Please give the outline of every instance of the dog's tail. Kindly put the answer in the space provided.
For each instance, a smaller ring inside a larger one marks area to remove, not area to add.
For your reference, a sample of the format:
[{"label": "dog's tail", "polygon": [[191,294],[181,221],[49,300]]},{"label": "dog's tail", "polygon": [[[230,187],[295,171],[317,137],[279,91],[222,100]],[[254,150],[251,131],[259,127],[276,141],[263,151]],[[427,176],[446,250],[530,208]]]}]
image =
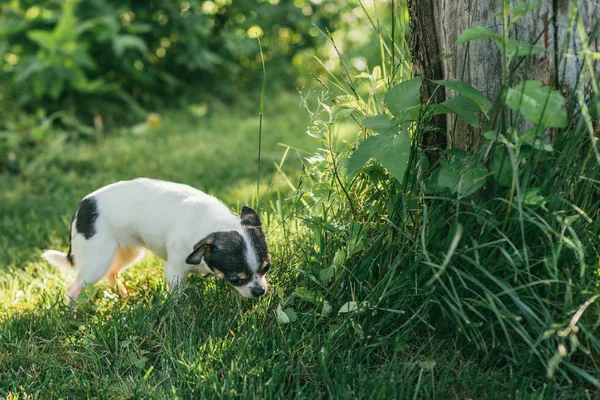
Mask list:
[{"label": "dog's tail", "polygon": [[46,250],[42,253],[42,257],[48,261],[52,265],[60,268],[64,270],[72,272],[74,268],[70,254],[66,254],[62,252],[55,250]]}]

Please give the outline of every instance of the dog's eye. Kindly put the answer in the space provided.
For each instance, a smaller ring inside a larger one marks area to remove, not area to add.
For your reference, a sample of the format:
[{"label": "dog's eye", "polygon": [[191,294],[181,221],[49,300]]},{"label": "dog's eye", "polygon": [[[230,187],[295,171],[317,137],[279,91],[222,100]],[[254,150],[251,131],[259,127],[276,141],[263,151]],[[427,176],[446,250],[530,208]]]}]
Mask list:
[{"label": "dog's eye", "polygon": [[230,283],[234,285],[239,285],[243,283],[246,280],[238,276],[232,276],[227,278]]}]

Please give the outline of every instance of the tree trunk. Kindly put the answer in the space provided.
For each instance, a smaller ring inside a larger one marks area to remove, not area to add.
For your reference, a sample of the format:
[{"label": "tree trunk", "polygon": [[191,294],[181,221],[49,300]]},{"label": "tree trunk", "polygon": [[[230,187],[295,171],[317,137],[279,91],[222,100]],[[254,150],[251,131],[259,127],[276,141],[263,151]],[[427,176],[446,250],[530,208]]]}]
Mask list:
[{"label": "tree trunk", "polygon": [[[482,92],[494,103],[501,94],[504,61],[502,54],[492,39],[475,40],[461,45],[455,44],[460,33],[471,26],[478,25],[487,27],[497,34],[503,35],[502,0],[411,0],[411,38],[437,38],[438,46],[432,46],[425,40],[411,40],[415,71],[427,79],[439,79],[438,71],[419,67],[433,60],[440,60],[444,79],[461,79]],[[572,101],[576,100],[574,89],[589,91],[590,79],[594,76],[585,70],[585,62],[574,57],[564,57],[565,52],[580,52],[584,46],[577,29],[577,20],[571,18],[574,10],[578,10],[578,19],[582,24],[591,51],[599,52],[600,38],[596,25],[600,23],[600,4],[590,0],[544,0],[538,8],[519,20],[508,32],[512,39],[545,47],[547,51],[539,55],[524,57],[512,62],[510,67],[512,74],[506,76],[506,85],[511,86],[525,79],[535,79],[561,90],[565,96]],[[491,127],[494,120],[494,114],[487,119],[480,114],[478,128],[474,128],[451,115],[446,119],[449,146],[474,151],[478,150],[483,132]],[[577,86],[577,81],[582,71],[587,75],[583,85]],[[599,62],[593,68],[596,73],[600,72]],[[451,97],[452,93],[446,89],[446,96]],[[432,54],[433,49],[439,50],[438,54]],[[420,25],[413,25],[413,19]]]},{"label": "tree trunk", "polygon": [[[431,22],[434,18],[434,4],[436,0],[409,0],[408,4],[410,12],[410,48],[413,55],[413,69],[415,76],[421,76],[428,79],[423,81],[421,92],[421,100],[424,104],[430,101],[434,103],[442,103],[446,97],[442,90],[435,91],[437,85],[430,81],[443,79],[443,73],[437,34]],[[446,118],[442,114],[434,117],[432,129],[424,133],[422,139],[422,146],[428,156],[430,165],[434,165],[439,160],[439,151],[447,147],[446,132]]]}]

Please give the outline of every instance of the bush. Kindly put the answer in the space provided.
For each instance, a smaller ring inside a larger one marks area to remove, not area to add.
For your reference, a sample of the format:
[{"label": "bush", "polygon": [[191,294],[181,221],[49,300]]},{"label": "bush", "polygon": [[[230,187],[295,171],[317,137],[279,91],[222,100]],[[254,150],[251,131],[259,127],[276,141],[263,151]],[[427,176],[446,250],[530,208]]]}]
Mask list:
[{"label": "bush", "polygon": [[[81,2],[69,0],[64,2],[46,1],[42,2],[22,1],[2,5],[0,40],[3,56],[2,79],[18,92],[17,105],[30,108],[41,106],[51,111],[73,107],[88,118],[98,111],[106,115],[122,117],[131,111],[132,104],[155,105],[186,90],[190,93],[208,90],[221,91],[230,86],[252,82],[260,66],[260,57],[255,37],[267,31],[270,35],[264,38],[265,58],[272,61],[279,75],[291,72],[284,64],[298,49],[316,45],[317,41],[308,31],[313,18],[319,18],[318,11],[310,18],[303,14],[303,9],[289,1],[276,5],[266,2],[242,1],[238,2],[224,1],[148,2],[100,0]],[[324,6],[323,18],[332,17],[335,10]],[[125,104],[127,112],[117,113]]]},{"label": "bush", "polygon": [[[31,139],[28,125],[46,122],[49,115],[54,127],[68,130],[70,139],[94,136],[88,134],[107,126],[125,125],[144,119],[145,110],[206,100],[209,95],[228,100],[245,98],[261,85],[262,77],[261,56],[256,36],[261,36],[269,86],[288,85],[302,72],[304,83],[309,75],[306,65],[313,64],[313,56],[318,55],[329,68],[336,56],[331,47],[319,49],[327,40],[326,30],[338,38],[355,29],[364,11],[357,2],[353,8],[332,0],[304,3],[290,0],[270,1],[193,0],[177,2],[162,0],[149,2],[139,1],[94,0],[24,1],[0,3],[0,171],[17,171],[27,148],[37,147],[37,151],[48,146],[49,140]],[[369,48],[368,36],[362,28],[343,43],[346,50]]]}]

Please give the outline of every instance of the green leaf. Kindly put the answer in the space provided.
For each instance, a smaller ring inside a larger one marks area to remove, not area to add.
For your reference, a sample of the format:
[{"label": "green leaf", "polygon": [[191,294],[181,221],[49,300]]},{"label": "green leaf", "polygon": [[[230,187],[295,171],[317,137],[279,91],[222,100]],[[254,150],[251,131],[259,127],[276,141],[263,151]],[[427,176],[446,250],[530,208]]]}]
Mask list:
[{"label": "green leaf", "polygon": [[137,354],[134,352],[130,352],[128,355],[129,362],[130,361],[133,365],[138,359]]},{"label": "green leaf", "polygon": [[113,51],[116,56],[120,57],[124,54],[126,50],[131,49],[139,51],[141,53],[147,52],[147,47],[145,42],[139,37],[132,35],[126,35],[118,35],[113,41]]},{"label": "green leaf", "polygon": [[142,356],[138,358],[138,356],[136,352],[131,352],[128,354],[128,358],[131,364],[138,368],[142,369],[148,360],[148,357],[144,356]]},{"label": "green leaf", "polygon": [[456,42],[457,45],[473,40],[488,38],[503,39],[500,35],[495,34],[488,28],[481,26],[474,26],[467,29],[462,32],[459,36]]},{"label": "green leaf", "polygon": [[44,73],[39,73],[33,76],[33,92],[36,98],[41,99],[46,93],[47,82],[48,82],[47,78]]},{"label": "green leaf", "polygon": [[441,189],[448,188],[452,194],[456,194],[460,197],[465,197],[475,192],[483,186],[488,172],[483,165],[463,172],[457,170],[449,167],[441,169],[438,178],[438,187]]},{"label": "green leaf", "polygon": [[26,30],[30,25],[22,16],[15,13],[12,15],[9,13],[5,13],[2,17],[2,23],[0,23],[0,37],[5,37],[17,34],[22,32]]},{"label": "green leaf", "polygon": [[376,158],[391,174],[395,178],[400,182],[403,180],[408,163],[410,152],[410,137],[407,131],[403,131],[396,136],[384,135],[372,136],[363,141],[358,148],[352,155],[348,163],[348,174],[352,178],[370,158]]},{"label": "green leaf", "polygon": [[35,73],[39,72],[44,70],[45,68],[41,60],[37,57],[34,57],[26,59],[27,66],[18,73],[16,77],[17,82],[27,79]]},{"label": "green leaf", "polygon": [[287,313],[282,310],[281,304],[280,303],[277,307],[276,312],[277,322],[280,324],[288,324],[291,322],[289,317]]},{"label": "green leaf", "polygon": [[49,93],[50,97],[53,99],[57,99],[60,95],[62,92],[64,88],[64,80],[61,78],[56,78],[58,79],[54,79],[50,82]]},{"label": "green leaf", "polygon": [[535,126],[531,128],[517,133],[517,143],[520,145],[526,145],[530,146],[534,149],[542,151],[552,152],[553,150],[552,144],[546,141],[545,138],[544,131],[539,129],[539,127]]},{"label": "green leaf", "polygon": [[77,49],[70,54],[71,57],[79,66],[84,67],[91,69],[95,69],[97,66],[95,62],[91,56],[85,50],[81,49]]},{"label": "green leaf", "polygon": [[[512,39],[508,39],[506,43],[506,49],[508,57],[511,58],[522,56],[528,56],[540,54],[544,53],[548,50],[543,47],[530,44],[531,43],[517,41]],[[504,50],[503,45],[503,38],[496,40],[497,47],[502,51]]]},{"label": "green leaf", "polygon": [[357,149],[353,152],[348,162],[348,173],[349,177],[354,177],[358,172],[371,158],[375,157],[374,153],[376,153],[374,149],[378,139],[377,140],[378,136],[371,136],[362,142],[361,142]]},{"label": "green leaf", "polygon": [[365,127],[374,131],[381,134],[393,134],[398,132],[400,128],[396,119],[390,119],[386,114],[381,114],[375,116],[364,118],[362,122]]},{"label": "green leaf", "polygon": [[[360,222],[353,221],[349,223],[347,230],[350,234],[350,236],[347,241],[348,254],[353,255],[359,252],[364,249],[366,238],[366,233],[364,227]],[[338,254],[337,252],[334,258],[334,265]],[[342,262],[345,262],[345,254],[344,254]],[[340,261],[342,258],[342,256],[340,256]]]},{"label": "green leaf", "polygon": [[351,320],[351,325],[358,336],[358,337],[363,338],[364,336],[364,330],[360,324],[352,319]]},{"label": "green leaf", "polygon": [[75,86],[78,91],[89,93],[92,93],[100,91],[104,86],[104,82],[103,80],[99,78],[92,81],[84,80],[75,83]]},{"label": "green leaf", "polygon": [[333,120],[334,122],[338,122],[342,121],[346,119],[352,115],[352,113],[356,112],[358,110],[355,108],[342,108],[336,107],[333,111]]},{"label": "green leaf", "polygon": [[143,356],[139,358],[135,364],[136,367],[140,369],[144,368],[145,365],[148,360],[148,357],[144,356]]},{"label": "green leaf", "polygon": [[336,266],[343,266],[346,260],[346,251],[342,249],[343,250],[338,250],[335,255],[333,261],[333,265]]},{"label": "green leaf", "polygon": [[525,118],[534,123],[539,124],[545,127],[559,127],[563,128],[567,126],[567,113],[565,107],[565,98],[557,91],[548,86],[544,86],[538,81],[530,80],[524,82],[509,90],[506,99],[506,103],[509,108],[519,111]]},{"label": "green leaf", "polygon": [[479,111],[479,106],[471,99],[463,95],[458,95],[443,102],[435,107],[433,114],[434,115],[451,113],[457,115],[474,127],[478,127],[479,121],[476,112]]},{"label": "green leaf", "polygon": [[445,80],[438,80],[433,82],[442,85],[474,101],[485,114],[491,109],[491,102],[480,92],[468,84],[461,80],[453,79],[449,79]]},{"label": "green leaf", "polygon": [[319,300],[319,296],[315,293],[314,292],[303,287],[297,287],[292,294],[292,295],[297,297],[304,301],[310,302],[313,303]]},{"label": "green leaf", "polygon": [[358,308],[358,302],[354,301],[350,301],[342,305],[338,312],[339,314],[352,312],[357,310]]},{"label": "green leaf", "polygon": [[528,188],[523,198],[523,202],[527,205],[534,207],[540,207],[544,208],[546,203],[545,197],[544,197],[539,194],[541,188]]},{"label": "green leaf", "polygon": [[496,131],[490,130],[485,132],[484,131],[483,137],[489,140],[495,140],[497,136],[497,135]]},{"label": "green leaf", "polygon": [[366,308],[370,308],[370,303],[367,301],[361,302],[353,301],[349,301],[342,305],[339,310],[338,314],[350,313],[351,312],[360,311]]},{"label": "green leaf", "polygon": [[63,3],[61,11],[61,15],[59,21],[54,29],[53,34],[57,41],[74,40],[78,36],[78,32],[75,27],[76,27],[75,7],[76,1],[74,0],[68,0]]},{"label": "green leaf", "polygon": [[331,266],[326,268],[321,269],[319,272],[319,280],[322,282],[327,282],[333,278],[335,273],[335,266]]},{"label": "green leaf", "polygon": [[284,311],[287,316],[288,316],[290,323],[292,323],[298,320],[298,318],[297,314],[293,308],[286,308]]},{"label": "green leaf", "polygon": [[39,46],[52,52],[56,51],[58,44],[51,32],[43,30],[34,30],[26,32],[26,34],[29,39],[39,45]]},{"label": "green leaf", "polygon": [[321,312],[321,316],[329,316],[333,310],[332,306],[330,305],[328,301],[324,300],[323,303]]},{"label": "green leaf", "polygon": [[402,182],[407,168],[409,159],[411,146],[409,133],[406,130],[400,133],[390,141],[388,137],[382,137],[382,145],[386,147],[380,147],[378,153],[375,157],[392,175],[397,181]]},{"label": "green leaf", "polygon": [[493,152],[491,161],[490,166],[490,170],[492,173],[496,182],[501,186],[506,187],[510,187],[513,177],[513,173],[510,162],[508,154],[497,147]]},{"label": "green leaf", "polygon": [[392,114],[402,123],[408,121],[410,116],[409,111],[420,104],[420,90],[422,83],[421,77],[416,77],[393,87],[386,93],[385,100],[385,104]]},{"label": "green leaf", "polygon": [[517,3],[512,6],[511,20],[511,24],[514,24],[518,19],[541,6],[541,2],[523,2],[521,3]]},{"label": "green leaf", "polygon": [[448,162],[444,157],[441,161],[441,167],[435,170],[428,182],[428,191],[432,193],[448,191],[452,194],[457,194],[460,198],[468,196],[474,193],[482,187],[485,183],[488,172],[486,168],[480,164],[475,157],[468,152],[452,149],[444,153],[451,158]]}]

